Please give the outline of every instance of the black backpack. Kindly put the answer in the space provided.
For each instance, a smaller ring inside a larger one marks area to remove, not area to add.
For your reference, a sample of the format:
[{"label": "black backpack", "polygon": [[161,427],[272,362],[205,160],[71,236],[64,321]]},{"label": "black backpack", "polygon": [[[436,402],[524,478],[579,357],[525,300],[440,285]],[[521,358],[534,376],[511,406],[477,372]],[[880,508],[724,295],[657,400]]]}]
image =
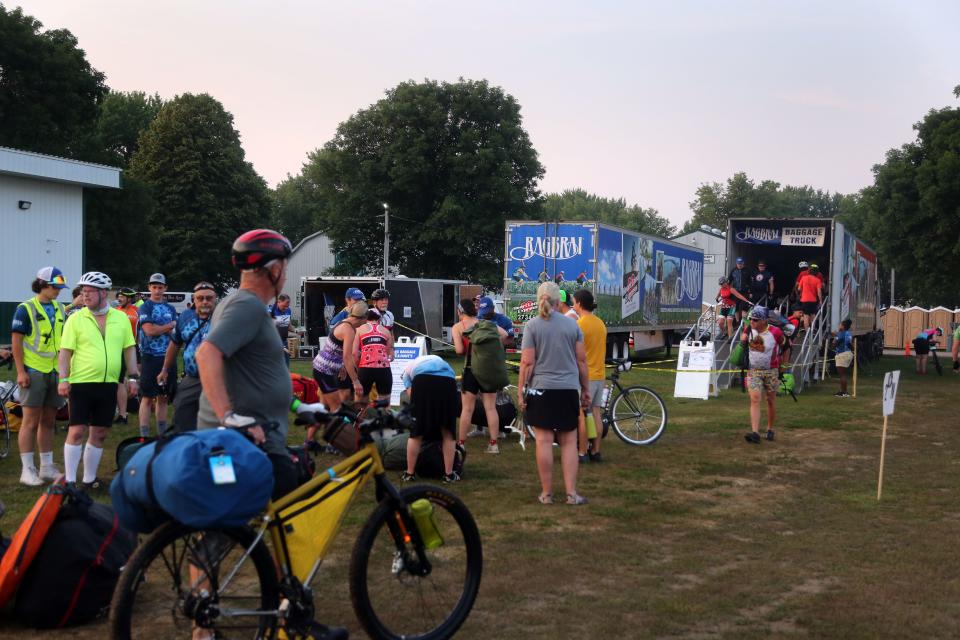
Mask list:
[{"label": "black backpack", "polygon": [[[421,449],[416,464],[415,471],[418,476],[426,478],[442,478],[445,473],[441,441],[422,442]],[[466,453],[465,449],[457,447],[454,458],[453,471],[462,476]]]},{"label": "black backpack", "polygon": [[[510,426],[514,421],[517,415],[517,410],[512,398],[507,391],[502,390],[497,393],[496,402],[496,410],[498,415],[499,427],[501,430],[505,427]],[[479,397],[476,402],[474,412],[470,422],[478,427],[487,427],[486,413],[482,402]]]},{"label": "black backpack", "polygon": [[79,624],[103,617],[106,613],[121,570],[135,549],[137,541],[135,535],[121,526],[112,509],[104,504],[96,503],[82,492],[68,489],[68,494],[36,557],[30,565],[17,591],[15,613],[20,622],[35,628],[57,628]]}]

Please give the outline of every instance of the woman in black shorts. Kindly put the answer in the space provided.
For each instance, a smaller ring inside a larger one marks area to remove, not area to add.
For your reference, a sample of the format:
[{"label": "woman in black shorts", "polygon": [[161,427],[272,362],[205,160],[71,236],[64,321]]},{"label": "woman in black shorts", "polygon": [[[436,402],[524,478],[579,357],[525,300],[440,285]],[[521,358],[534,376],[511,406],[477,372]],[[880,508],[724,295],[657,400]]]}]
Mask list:
[{"label": "woman in black shorts", "polygon": [[553,503],[552,488],[553,445],[555,433],[560,445],[561,463],[567,496],[566,503],[572,505],[586,504],[587,499],[577,493],[576,486],[578,468],[577,433],[578,421],[581,410],[590,407],[589,383],[583,334],[576,322],[555,310],[559,303],[559,287],[553,283],[540,284],[537,293],[538,316],[527,322],[523,336],[518,387],[521,391],[519,402],[521,410],[525,411],[526,423],[534,427],[537,445],[537,462],[542,491],[538,498],[541,504]]},{"label": "woman in black shorts", "polygon": [[357,364],[359,380],[362,386],[362,394],[358,396],[356,410],[360,411],[367,405],[371,390],[375,386],[379,397],[389,397],[392,391],[393,381],[391,362],[393,358],[393,333],[380,325],[381,315],[377,309],[369,308],[366,316],[367,324],[357,329],[354,341],[354,360]]}]

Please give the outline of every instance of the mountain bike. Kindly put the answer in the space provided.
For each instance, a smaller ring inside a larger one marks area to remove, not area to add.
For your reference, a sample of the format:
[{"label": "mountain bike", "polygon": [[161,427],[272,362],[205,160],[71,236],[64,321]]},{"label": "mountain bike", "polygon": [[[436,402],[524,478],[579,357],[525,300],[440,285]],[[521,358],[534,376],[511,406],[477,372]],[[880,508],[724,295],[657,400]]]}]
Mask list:
[{"label": "mountain bike", "polygon": [[[348,510],[367,480],[373,477],[377,504],[362,528],[354,546],[349,566],[349,586],[354,612],[370,638],[431,640],[451,637],[467,619],[478,592],[482,569],[482,546],[479,532],[469,509],[451,492],[429,484],[397,488],[388,480],[371,433],[377,430],[410,428],[410,419],[388,411],[385,399],[367,409],[367,417],[359,425],[361,448],[354,454],[313,477],[291,493],[270,503],[258,519],[246,527],[199,531],[177,522],[165,523],[144,540],[131,557],[114,592],[109,623],[114,639],[180,637],[197,627],[208,629],[218,638],[308,638],[316,633],[313,582]],[[317,414],[317,423],[336,418],[355,420],[356,416],[344,409],[333,414]]]},{"label": "mountain bike", "polygon": [[[621,373],[629,371],[632,365],[630,359],[612,359],[613,370],[605,381],[602,414],[602,437],[606,437],[611,426],[620,439],[627,444],[638,446],[651,445],[661,437],[667,424],[668,414],[666,406],[661,396],[651,389],[641,385],[622,386],[619,380]],[[523,428],[530,437],[535,437],[533,427],[524,422],[521,411],[510,428],[521,432],[521,446],[524,440]],[[507,389],[517,390],[515,386],[510,385]]]}]

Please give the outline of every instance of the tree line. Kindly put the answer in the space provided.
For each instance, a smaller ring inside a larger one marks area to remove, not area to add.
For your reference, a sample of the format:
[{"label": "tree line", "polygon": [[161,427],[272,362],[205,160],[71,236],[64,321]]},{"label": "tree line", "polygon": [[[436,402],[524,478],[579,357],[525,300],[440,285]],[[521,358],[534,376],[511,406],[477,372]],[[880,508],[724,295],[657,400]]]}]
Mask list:
[{"label": "tree line", "polygon": [[[543,195],[538,186],[546,172],[523,126],[520,104],[502,89],[481,80],[404,82],[386,91],[384,97],[341,123],[332,139],[309,154],[300,171],[270,189],[246,159],[231,113],[210,94],[184,94],[165,101],[155,94],[110,91],[103,73],[91,67],[76,38],[65,29],[45,30],[35,18],[0,5],[0,145],[117,166],[124,170],[124,187],[121,191],[90,190],[85,193],[85,268],[108,271],[116,282],[133,286],[148,273],[163,267],[173,288],[187,288],[200,278],[212,280],[223,290],[236,282],[225,247],[231,238],[250,227],[271,226],[287,234],[294,243],[319,230],[330,236],[338,253],[336,274],[378,273],[382,263],[384,203],[391,215],[391,264],[408,276],[458,278],[498,288],[502,281],[503,226],[506,219],[595,220],[668,238],[679,231],[657,210],[576,189]],[[903,294],[921,304],[960,304],[956,286],[947,278],[930,278],[930,264],[947,273],[960,264],[960,109],[947,107],[929,112],[915,127],[918,139],[888,153],[884,162],[873,167],[875,183],[854,194],[829,193],[809,186],[790,186],[737,173],[724,183],[703,183],[696,191],[684,232],[708,225],[724,229],[730,216],[837,217],[878,250],[883,268],[896,268]]]}]

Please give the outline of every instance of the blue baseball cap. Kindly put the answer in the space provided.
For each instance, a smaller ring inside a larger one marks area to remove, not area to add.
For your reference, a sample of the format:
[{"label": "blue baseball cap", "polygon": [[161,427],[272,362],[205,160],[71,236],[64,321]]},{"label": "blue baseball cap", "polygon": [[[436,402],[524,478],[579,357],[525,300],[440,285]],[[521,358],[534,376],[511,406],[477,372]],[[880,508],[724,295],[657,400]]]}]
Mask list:
[{"label": "blue baseball cap", "polygon": [[345,298],[353,300],[365,300],[366,298],[365,294],[357,288],[353,287],[347,289],[345,296]]},{"label": "blue baseball cap", "polygon": [[484,296],[480,298],[479,303],[477,309],[478,315],[483,316],[495,312],[495,306],[493,301],[489,296]]},{"label": "blue baseball cap", "polygon": [[744,263],[744,259],[741,257],[737,257],[735,261],[738,264],[742,264]]},{"label": "blue baseball cap", "polygon": [[768,312],[765,306],[757,305],[750,312],[749,317],[752,319],[762,319],[764,320],[768,318]]}]

